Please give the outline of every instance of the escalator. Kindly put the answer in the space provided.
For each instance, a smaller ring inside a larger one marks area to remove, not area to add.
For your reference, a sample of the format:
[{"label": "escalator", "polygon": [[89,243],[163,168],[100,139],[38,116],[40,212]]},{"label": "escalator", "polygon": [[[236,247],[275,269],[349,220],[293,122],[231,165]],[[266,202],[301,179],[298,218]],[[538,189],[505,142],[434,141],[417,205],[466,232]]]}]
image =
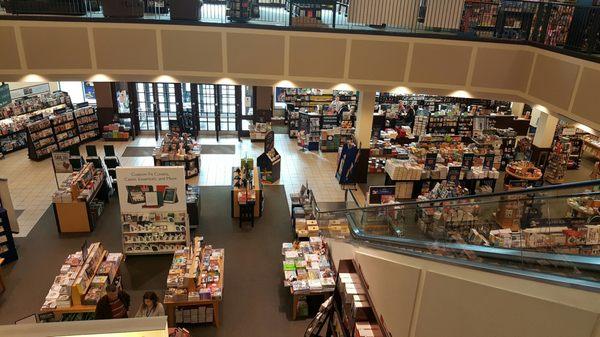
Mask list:
[{"label": "escalator", "polygon": [[[318,203],[314,205],[315,215],[325,237],[349,243],[439,262],[594,291],[600,291],[600,180],[585,182],[541,187],[490,194],[427,200],[412,200],[407,202],[373,207],[359,207],[355,200],[349,200],[341,210],[323,210]],[[339,219],[347,219],[348,231],[327,231],[329,223],[339,224]]]}]

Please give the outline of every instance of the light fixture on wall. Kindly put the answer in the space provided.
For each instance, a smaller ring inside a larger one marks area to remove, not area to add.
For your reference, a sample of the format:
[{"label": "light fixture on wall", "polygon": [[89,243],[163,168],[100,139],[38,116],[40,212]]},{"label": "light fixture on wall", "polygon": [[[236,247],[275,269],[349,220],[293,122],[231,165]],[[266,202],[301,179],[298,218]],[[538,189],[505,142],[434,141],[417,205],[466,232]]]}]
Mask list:
[{"label": "light fixture on wall", "polygon": [[273,86],[277,87],[284,88],[295,88],[298,86],[292,82],[288,80],[283,80],[278,82]]},{"label": "light fixture on wall", "polygon": [[464,90],[458,90],[453,92],[448,95],[452,97],[465,98],[473,98],[473,96],[468,92]]},{"label": "light fixture on wall", "polygon": [[548,107],[547,109],[545,106],[537,104],[536,104],[531,108],[547,113],[549,113]]},{"label": "light fixture on wall", "polygon": [[341,83],[336,85],[331,89],[335,90],[344,91],[356,91],[356,90],[352,85],[345,83]]},{"label": "light fixture on wall", "polygon": [[36,74],[30,74],[26,75],[19,80],[19,82],[37,82],[35,83],[44,82],[48,82],[49,80],[44,77],[41,76]]},{"label": "light fixture on wall", "polygon": [[161,75],[153,79],[153,82],[168,83],[175,83],[179,82],[178,80],[173,77],[169,75]]},{"label": "light fixture on wall", "polygon": [[113,82],[114,80],[113,78],[105,74],[95,74],[88,79],[88,81],[95,82]]},{"label": "light fixture on wall", "polygon": [[397,87],[391,90],[390,93],[394,95],[408,95],[413,93],[412,90],[406,87],[400,86],[401,87]]},{"label": "light fixture on wall", "polygon": [[230,78],[221,78],[215,82],[215,84],[224,85],[237,85],[238,83],[232,79]]}]

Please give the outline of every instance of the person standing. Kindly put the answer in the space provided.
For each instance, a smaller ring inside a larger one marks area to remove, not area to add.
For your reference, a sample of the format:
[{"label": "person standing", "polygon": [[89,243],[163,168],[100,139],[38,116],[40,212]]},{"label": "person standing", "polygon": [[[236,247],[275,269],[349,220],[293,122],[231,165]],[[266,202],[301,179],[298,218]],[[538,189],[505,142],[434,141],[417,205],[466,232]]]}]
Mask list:
[{"label": "person standing", "polygon": [[143,294],[143,302],[137,312],[135,317],[157,317],[165,315],[165,311],[163,306],[158,300],[158,295],[154,292],[150,291]]},{"label": "person standing", "polygon": [[115,319],[128,318],[128,313],[130,305],[130,297],[125,291],[119,291],[114,284],[109,284],[106,288],[106,295],[99,300],[96,306],[95,315],[96,319]]}]

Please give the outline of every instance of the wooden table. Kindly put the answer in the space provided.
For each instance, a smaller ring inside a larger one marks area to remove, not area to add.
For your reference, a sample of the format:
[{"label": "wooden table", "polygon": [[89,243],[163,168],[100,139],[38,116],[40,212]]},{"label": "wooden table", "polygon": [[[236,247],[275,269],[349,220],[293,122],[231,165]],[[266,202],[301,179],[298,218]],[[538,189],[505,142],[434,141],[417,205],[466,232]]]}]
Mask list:
[{"label": "wooden table", "polygon": [[42,309],[39,313],[53,313],[55,318],[59,321],[62,316],[66,314],[83,313],[94,313],[97,305],[72,305],[72,306],[64,308]]}]

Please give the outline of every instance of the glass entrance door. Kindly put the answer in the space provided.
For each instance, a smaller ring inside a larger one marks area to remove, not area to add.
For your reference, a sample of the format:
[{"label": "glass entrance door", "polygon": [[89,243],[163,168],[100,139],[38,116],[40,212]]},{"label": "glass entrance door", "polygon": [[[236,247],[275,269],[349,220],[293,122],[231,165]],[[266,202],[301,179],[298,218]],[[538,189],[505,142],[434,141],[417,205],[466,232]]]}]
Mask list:
[{"label": "glass entrance door", "polygon": [[176,98],[175,83],[155,83],[157,97],[160,125],[160,131],[168,132],[170,130],[169,125],[171,123],[177,123],[177,103]]},{"label": "glass entrance door", "polygon": [[154,131],[156,138],[160,130],[159,117],[157,111],[156,97],[155,96],[153,83],[135,83],[136,93],[137,111],[140,131]]}]

